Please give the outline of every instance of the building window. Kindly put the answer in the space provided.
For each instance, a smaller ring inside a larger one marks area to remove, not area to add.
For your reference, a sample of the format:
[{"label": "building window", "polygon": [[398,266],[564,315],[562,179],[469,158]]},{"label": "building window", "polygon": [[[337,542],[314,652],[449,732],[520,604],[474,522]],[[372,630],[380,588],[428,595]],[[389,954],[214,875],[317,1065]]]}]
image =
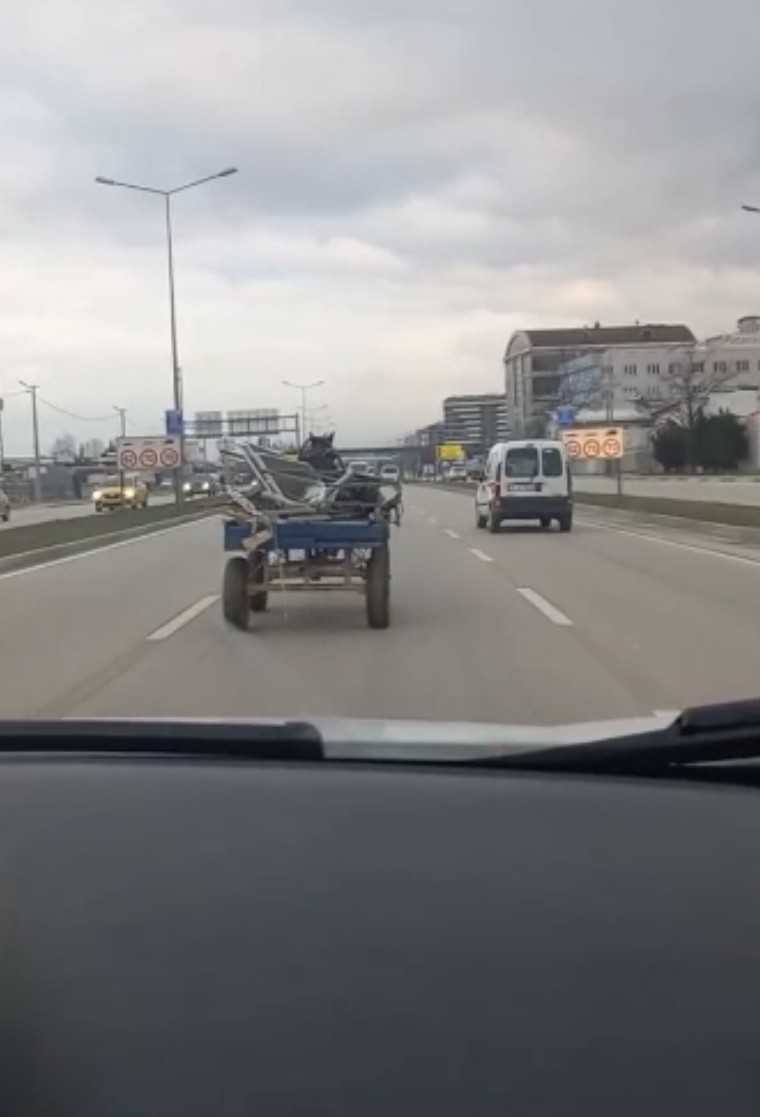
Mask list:
[{"label": "building window", "polygon": [[660,365],[655,363],[647,364],[647,373],[650,375],[660,375]]},{"label": "building window", "polygon": [[750,362],[746,359],[741,360],[737,360],[736,367],[738,372],[748,372],[750,367]]},{"label": "building window", "polygon": [[668,365],[668,371],[670,375],[675,375],[681,372],[681,364],[676,362]]},{"label": "building window", "polygon": [[727,372],[727,361],[715,361],[713,367],[713,371],[716,373],[723,373]]},{"label": "building window", "polygon": [[637,372],[637,365],[635,364],[624,365],[624,374],[628,376],[636,376]]},{"label": "building window", "polygon": [[692,367],[693,372],[700,373],[704,372],[704,362],[695,362]]}]

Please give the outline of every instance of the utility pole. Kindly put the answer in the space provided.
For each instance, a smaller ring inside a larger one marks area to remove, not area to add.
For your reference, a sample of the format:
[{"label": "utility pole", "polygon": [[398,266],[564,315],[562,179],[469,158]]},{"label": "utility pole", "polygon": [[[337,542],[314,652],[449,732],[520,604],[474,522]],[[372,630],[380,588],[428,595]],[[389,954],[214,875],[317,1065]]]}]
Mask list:
[{"label": "utility pole", "polygon": [[37,393],[39,386],[35,384],[30,384],[20,379],[21,385],[28,391],[31,397],[32,406],[33,440],[35,468],[33,491],[34,499],[34,503],[40,503],[41,499],[41,472],[38,415],[37,402]]},{"label": "utility pole", "polygon": [[[126,417],[128,409],[114,405],[113,406],[114,411],[119,415],[120,421],[120,436],[122,439],[126,437],[127,431]],[[120,477],[120,486],[123,493],[124,488],[124,470],[120,469],[119,473]]]},{"label": "utility pole", "polygon": [[0,397],[0,478],[1,480],[4,473],[4,435],[3,426],[4,400]]}]

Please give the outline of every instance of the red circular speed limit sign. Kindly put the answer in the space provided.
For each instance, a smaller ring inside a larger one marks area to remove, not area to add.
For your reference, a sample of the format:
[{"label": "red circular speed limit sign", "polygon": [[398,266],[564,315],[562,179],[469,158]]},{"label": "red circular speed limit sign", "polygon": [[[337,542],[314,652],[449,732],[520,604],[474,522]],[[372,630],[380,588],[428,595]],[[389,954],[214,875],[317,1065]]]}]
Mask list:
[{"label": "red circular speed limit sign", "polygon": [[146,447],[141,452],[139,456],[139,463],[142,469],[150,469],[155,468],[158,463],[158,455],[154,449],[150,447]]},{"label": "red circular speed limit sign", "polygon": [[591,458],[595,458],[599,456],[601,452],[601,443],[595,438],[590,438],[585,441],[583,449],[586,457]]},{"label": "red circular speed limit sign", "polygon": [[580,442],[576,439],[566,439],[565,446],[567,455],[571,458],[576,458],[580,457],[582,448]]},{"label": "red circular speed limit sign", "polygon": [[180,457],[178,451],[173,447],[166,447],[161,451],[160,460],[161,465],[166,468],[175,468],[179,465]]},{"label": "red circular speed limit sign", "polygon": [[126,449],[121,452],[120,459],[121,468],[126,469],[132,469],[136,467],[138,462],[137,454],[132,450]]},{"label": "red circular speed limit sign", "polygon": [[605,457],[612,458],[617,458],[621,456],[622,448],[619,440],[615,437],[608,437],[603,444],[603,452]]}]

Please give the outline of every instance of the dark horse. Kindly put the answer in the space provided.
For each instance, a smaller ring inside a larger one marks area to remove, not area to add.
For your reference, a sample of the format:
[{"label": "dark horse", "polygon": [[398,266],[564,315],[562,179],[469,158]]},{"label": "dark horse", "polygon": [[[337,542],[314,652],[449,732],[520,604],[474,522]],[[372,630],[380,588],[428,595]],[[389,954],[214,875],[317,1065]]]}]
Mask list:
[{"label": "dark horse", "polygon": [[326,435],[320,435],[310,434],[299,451],[299,460],[308,463],[319,474],[334,477],[339,476],[346,471],[340,456],[334,447],[334,431]]}]

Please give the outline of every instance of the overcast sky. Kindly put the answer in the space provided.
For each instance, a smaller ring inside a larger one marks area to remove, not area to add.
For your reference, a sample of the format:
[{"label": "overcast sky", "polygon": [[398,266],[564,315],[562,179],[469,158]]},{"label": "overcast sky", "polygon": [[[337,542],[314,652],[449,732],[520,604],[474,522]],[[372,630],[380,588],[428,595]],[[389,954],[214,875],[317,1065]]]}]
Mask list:
[{"label": "overcast sky", "polygon": [[[177,198],[175,218],[180,344],[188,410],[294,405],[281,379],[327,381],[312,402],[325,405],[343,443],[394,437],[436,418],[444,394],[501,388],[501,357],[510,332],[524,326],[685,320],[698,333],[726,331],[739,315],[760,311],[760,219],[739,213],[742,201],[760,202],[760,18],[750,0],[373,0],[134,0],[116,7],[99,0],[5,0],[0,55],[0,333],[7,450],[24,453],[30,447],[28,398],[13,395],[19,376],[39,382],[43,398],[74,413],[103,417],[114,404],[129,407],[133,433],[146,433],[169,404],[170,374],[165,257],[160,199],[94,185],[97,174],[168,186],[235,164],[241,173]],[[65,430],[80,438],[115,431],[117,421],[78,423],[42,405],[43,443]]]}]

